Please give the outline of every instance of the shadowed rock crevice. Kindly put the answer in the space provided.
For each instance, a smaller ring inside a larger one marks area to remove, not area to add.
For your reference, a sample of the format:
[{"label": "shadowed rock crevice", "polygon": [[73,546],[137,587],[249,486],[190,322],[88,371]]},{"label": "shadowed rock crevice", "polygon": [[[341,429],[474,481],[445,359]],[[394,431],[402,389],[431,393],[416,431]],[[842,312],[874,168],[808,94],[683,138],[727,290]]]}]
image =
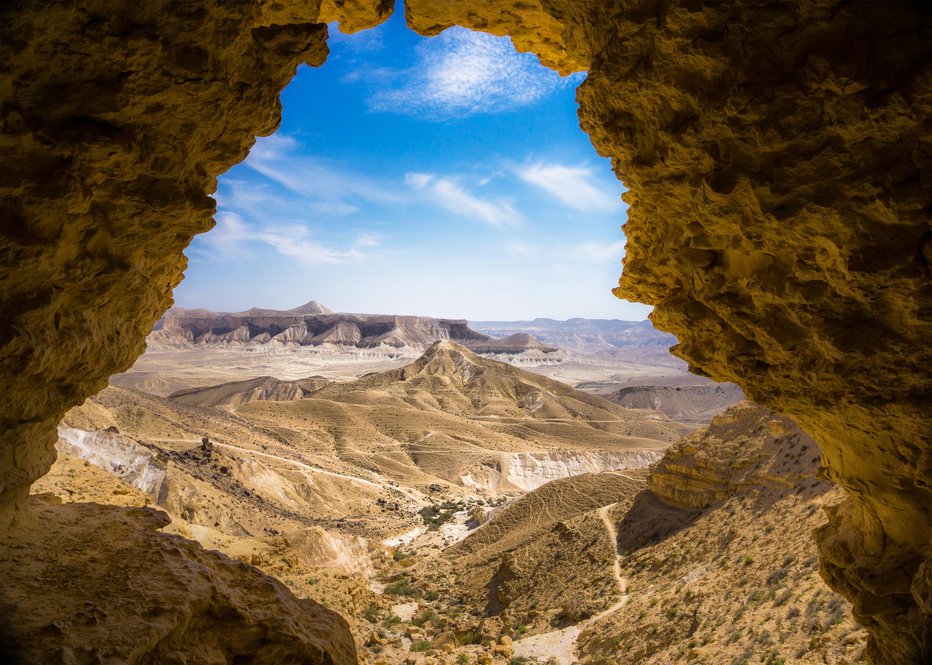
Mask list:
[{"label": "shadowed rock crevice", "polygon": [[[675,352],[703,374],[739,384],[749,397],[791,416],[820,444],[828,476],[850,494],[818,535],[825,579],[853,602],[857,615],[871,631],[870,655],[875,662],[915,662],[930,659],[930,483],[930,320],[929,211],[932,207],[932,118],[931,11],[926,3],[817,0],[799,3],[583,2],[561,0],[408,0],[408,24],[425,35],[455,24],[505,35],[561,72],[589,71],[579,91],[580,123],[629,189],[628,247],[618,295],[654,305],[653,323],[679,338]],[[23,2],[0,8],[0,54],[9,66],[0,79],[0,148],[6,157],[0,187],[0,307],[0,353],[5,390],[0,405],[0,528],[7,529],[31,482],[49,469],[57,423],[67,409],[104,387],[108,376],[129,366],[143,348],[145,335],[168,305],[186,263],[182,252],[194,234],[210,229],[216,176],[244,158],[256,135],[271,134],[280,122],[278,95],[300,63],[323,63],[327,22],[339,18],[352,31],[375,24],[391,11],[384,0],[300,4],[93,0],[78,7]]]}]

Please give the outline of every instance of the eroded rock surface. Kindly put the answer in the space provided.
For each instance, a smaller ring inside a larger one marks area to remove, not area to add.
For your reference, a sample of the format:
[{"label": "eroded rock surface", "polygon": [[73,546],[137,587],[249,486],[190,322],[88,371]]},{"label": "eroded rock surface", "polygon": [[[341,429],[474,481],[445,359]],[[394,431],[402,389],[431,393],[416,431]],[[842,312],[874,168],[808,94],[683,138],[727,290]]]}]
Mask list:
[{"label": "eroded rock surface", "polygon": [[667,504],[686,509],[704,509],[748,488],[763,490],[770,488],[801,489],[807,483],[815,483],[819,452],[814,441],[787,418],[748,402],[741,402],[714,418],[708,427],[684,438],[669,449],[661,460],[651,467],[648,485],[653,493]]},{"label": "eroded rock surface", "polygon": [[356,662],[355,645],[345,619],[315,602],[296,598],[283,584],[253,568],[180,537],[157,532],[170,521],[164,513],[152,509],[83,504],[64,504],[49,495],[33,496],[22,509],[33,519],[19,520],[0,545],[0,570],[5,581],[0,596],[5,662],[40,663],[213,663],[247,662],[259,664],[346,665]]},{"label": "eroded rock surface", "polygon": [[[628,249],[618,294],[655,305],[654,323],[679,337],[677,352],[699,372],[739,384],[748,396],[789,415],[819,442],[829,474],[850,496],[819,535],[825,578],[853,602],[856,615],[871,631],[870,655],[876,662],[915,662],[932,658],[930,389],[932,145],[931,9],[925,3],[816,0],[791,4],[540,0],[408,0],[409,24],[427,35],[454,24],[512,36],[518,48],[539,53],[544,63],[565,72],[589,70],[579,93],[581,123],[629,189]],[[5,528],[31,482],[49,467],[58,419],[139,355],[151,324],[168,306],[185,264],[181,252],[194,234],[210,228],[216,176],[244,157],[255,135],[273,132],[280,116],[277,96],[300,62],[323,62],[326,20],[340,18],[350,30],[372,25],[390,11],[385,0],[311,3],[93,0],[76,7],[66,4],[10,3],[0,10],[0,54],[9,66],[0,79],[0,147],[6,159],[0,184],[0,303],[4,390],[0,412],[0,528]]]}]

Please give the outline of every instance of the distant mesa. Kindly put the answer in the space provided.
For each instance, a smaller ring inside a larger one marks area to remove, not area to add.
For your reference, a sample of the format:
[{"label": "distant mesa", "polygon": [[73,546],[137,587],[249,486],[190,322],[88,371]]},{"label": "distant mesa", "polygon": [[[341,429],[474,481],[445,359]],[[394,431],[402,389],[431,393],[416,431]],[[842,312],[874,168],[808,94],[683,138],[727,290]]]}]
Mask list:
[{"label": "distant mesa", "polygon": [[563,354],[557,347],[543,343],[532,334],[525,332],[511,333],[500,339],[471,329],[466,320],[415,316],[336,313],[314,300],[304,305],[288,310],[253,308],[243,312],[229,313],[198,309],[172,308],[158,321],[148,339],[149,348],[182,348],[194,345],[212,347],[330,347],[348,349],[382,349],[419,353],[438,340],[452,340],[480,354],[521,356],[517,359],[561,361]]},{"label": "distant mesa", "polygon": [[650,321],[629,321],[614,319],[596,319],[572,318],[564,321],[545,318],[537,318],[532,320],[516,321],[470,321],[471,328],[494,337],[505,337],[523,333],[533,337],[541,343],[562,349],[567,352],[583,355],[596,355],[652,362],[659,364],[676,364],[681,362],[669,354],[669,348],[678,342],[674,336],[654,328]]}]

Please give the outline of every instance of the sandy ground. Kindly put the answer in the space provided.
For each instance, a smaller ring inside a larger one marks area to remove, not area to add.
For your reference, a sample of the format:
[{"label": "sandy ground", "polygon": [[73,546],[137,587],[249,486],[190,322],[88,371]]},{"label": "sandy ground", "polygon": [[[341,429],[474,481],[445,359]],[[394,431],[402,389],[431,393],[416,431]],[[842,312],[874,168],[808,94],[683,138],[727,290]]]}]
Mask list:
[{"label": "sandy ground", "polygon": [[[310,347],[292,349],[200,348],[177,350],[148,350],[127,372],[111,377],[111,384],[126,388],[134,388],[162,396],[184,389],[247,379],[266,375],[285,380],[294,380],[317,375],[336,381],[348,381],[368,373],[392,369],[410,363],[416,355],[391,356],[379,351],[333,352]],[[617,388],[630,385],[664,385],[671,386],[706,385],[708,380],[689,374],[684,366],[644,364],[608,358],[591,357],[583,358],[571,357],[564,362],[553,364],[519,364],[521,368],[588,390],[610,387]]]}]

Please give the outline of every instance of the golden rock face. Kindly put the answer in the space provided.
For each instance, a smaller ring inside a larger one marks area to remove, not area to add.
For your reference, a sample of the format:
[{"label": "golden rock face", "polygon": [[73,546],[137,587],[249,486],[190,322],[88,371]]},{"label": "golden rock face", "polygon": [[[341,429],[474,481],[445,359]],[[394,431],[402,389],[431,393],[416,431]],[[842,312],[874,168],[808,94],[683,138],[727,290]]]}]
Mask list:
[{"label": "golden rock face", "polygon": [[[618,295],[655,305],[654,324],[678,336],[676,352],[701,373],[740,384],[748,396],[792,417],[819,443],[828,472],[851,496],[818,534],[825,580],[854,602],[856,614],[872,633],[870,652],[876,662],[913,662],[931,658],[932,568],[929,557],[932,507],[930,289],[932,183],[930,10],[922,3],[813,0],[788,6],[556,0],[408,0],[408,23],[425,35],[455,24],[513,37],[515,44],[562,72],[589,71],[579,93],[581,123],[629,189],[628,247]],[[67,409],[104,387],[108,376],[129,366],[143,348],[145,334],[168,305],[185,266],[182,251],[194,234],[210,229],[216,176],[243,158],[257,136],[274,132],[280,117],[278,94],[302,61],[320,65],[326,54],[324,21],[339,19],[349,31],[375,24],[392,10],[385,0],[253,3],[93,0],[80,6],[15,4],[0,10],[0,55],[8,66],[0,77],[0,149],[5,161],[0,184],[0,353],[5,390],[0,400],[0,530],[8,526],[29,485],[51,464],[55,425]]]},{"label": "golden rock face", "polygon": [[[356,648],[345,619],[310,599],[297,599],[284,584],[252,567],[186,539],[156,531],[171,522],[167,514],[150,508],[128,508],[92,503],[62,504],[59,498],[44,494],[30,497],[22,507],[32,519],[18,520],[10,532],[18,547],[0,547],[0,565],[5,581],[0,600],[4,613],[4,647],[14,647],[4,654],[4,663],[196,663],[220,665],[238,661],[266,665],[297,663],[312,665],[348,665],[357,662]],[[12,645],[5,641],[13,634],[16,638]]]}]

